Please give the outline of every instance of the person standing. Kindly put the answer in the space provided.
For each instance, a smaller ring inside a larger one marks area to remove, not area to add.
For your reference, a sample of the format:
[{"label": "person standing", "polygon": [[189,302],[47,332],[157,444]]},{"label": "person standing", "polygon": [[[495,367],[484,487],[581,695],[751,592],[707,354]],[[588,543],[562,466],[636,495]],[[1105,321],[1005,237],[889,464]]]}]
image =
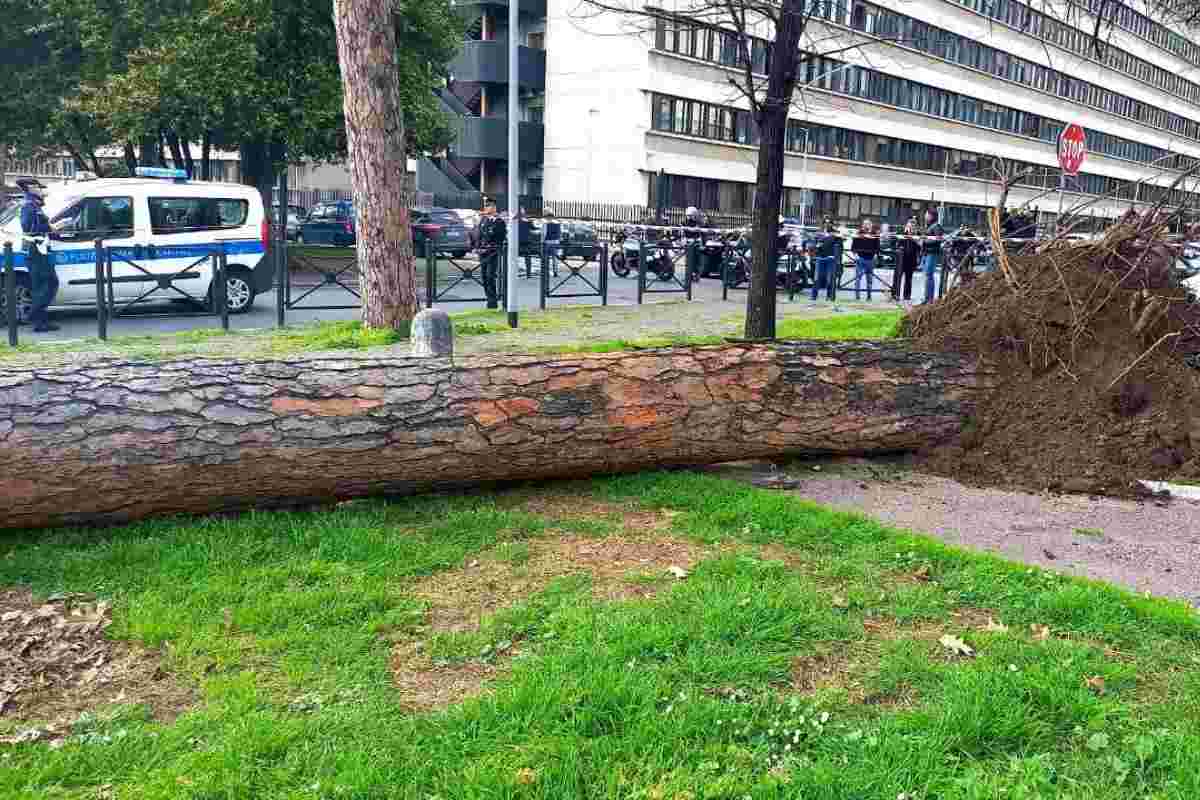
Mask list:
[{"label": "person standing", "polygon": [[879,250],[879,239],[874,230],[873,224],[870,219],[865,219],[861,224],[857,234],[852,241],[851,248],[856,257],[855,268],[855,301],[860,300],[861,283],[864,276],[866,277],[867,293],[867,301],[871,302],[873,290],[875,261]]},{"label": "person standing", "polygon": [[917,239],[917,229],[915,219],[911,219],[905,226],[903,233],[897,245],[897,273],[893,286],[893,300],[911,302],[912,296],[913,277],[918,266],[920,250],[920,245]]},{"label": "person standing", "polygon": [[500,265],[506,251],[507,237],[507,227],[503,218],[498,214],[495,203],[489,202],[484,208],[479,228],[480,258],[487,308],[494,309],[499,308],[498,293],[498,278],[501,272]]},{"label": "person standing", "polygon": [[55,268],[48,251],[47,242],[50,232],[49,222],[43,209],[44,201],[41,191],[46,187],[35,178],[24,178],[17,181],[17,185],[24,193],[20,214],[20,219],[27,267],[31,282],[32,303],[31,320],[35,332],[57,331],[60,327],[49,322],[48,309],[57,294],[59,283]]},{"label": "person standing", "polygon": [[942,241],[945,234],[944,230],[938,221],[937,214],[933,208],[929,208],[925,213],[926,228],[922,248],[922,267],[925,279],[924,301],[928,303],[934,299],[937,279],[937,273],[942,257]]},{"label": "person standing", "polygon": [[555,278],[559,276],[558,259],[560,254],[562,226],[557,220],[552,211],[546,211],[544,215],[541,271],[545,272],[549,268]]},{"label": "person standing", "polygon": [[840,256],[840,239],[837,235],[832,221],[826,218],[823,224],[822,230],[818,232],[813,243],[813,249],[815,256],[815,266],[813,278],[811,298],[813,302],[817,301],[819,288],[823,283],[827,288],[827,300],[836,301],[837,279],[836,261]]}]

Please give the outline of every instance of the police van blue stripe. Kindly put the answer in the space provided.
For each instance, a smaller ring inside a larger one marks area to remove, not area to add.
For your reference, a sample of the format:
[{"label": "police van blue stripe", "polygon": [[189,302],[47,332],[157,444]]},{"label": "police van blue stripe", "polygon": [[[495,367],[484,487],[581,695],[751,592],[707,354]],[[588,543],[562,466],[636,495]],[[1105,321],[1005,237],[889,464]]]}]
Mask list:
[{"label": "police van blue stripe", "polygon": [[[116,247],[109,248],[115,261],[127,260],[139,263],[158,260],[191,258],[198,259],[212,255],[216,250],[219,242],[184,245]],[[95,248],[81,248],[76,250],[51,250],[51,260],[57,266],[71,266],[95,263]],[[266,252],[260,240],[225,241],[225,251],[228,256],[247,255],[260,255]],[[26,255],[21,251],[13,251],[14,267],[25,267]]]}]

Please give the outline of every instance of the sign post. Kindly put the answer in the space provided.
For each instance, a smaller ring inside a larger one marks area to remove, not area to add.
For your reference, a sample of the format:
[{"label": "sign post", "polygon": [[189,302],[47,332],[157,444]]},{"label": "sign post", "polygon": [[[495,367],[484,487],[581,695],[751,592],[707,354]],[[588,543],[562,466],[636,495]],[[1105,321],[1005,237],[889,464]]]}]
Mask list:
[{"label": "sign post", "polygon": [[1056,234],[1060,228],[1067,175],[1075,177],[1082,166],[1087,154],[1086,134],[1083,128],[1077,124],[1071,122],[1061,133],[1058,142],[1058,160],[1060,167],[1059,198],[1059,208],[1056,220]]}]

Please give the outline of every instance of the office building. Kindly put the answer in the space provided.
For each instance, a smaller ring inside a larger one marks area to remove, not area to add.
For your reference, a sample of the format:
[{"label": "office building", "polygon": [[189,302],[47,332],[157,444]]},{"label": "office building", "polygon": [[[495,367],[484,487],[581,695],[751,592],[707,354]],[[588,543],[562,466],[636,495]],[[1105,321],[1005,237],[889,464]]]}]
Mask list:
[{"label": "office building", "polygon": [[[946,222],[976,222],[980,211],[996,202],[1001,172],[1023,176],[1010,195],[1012,205],[1032,201],[1045,213],[1058,208],[1057,136],[1072,122],[1085,128],[1089,153],[1078,177],[1067,180],[1066,208],[1104,194],[1118,196],[1090,204],[1086,212],[1112,219],[1131,206],[1157,202],[1179,172],[1200,158],[1200,43],[1124,4],[1098,53],[1090,37],[1095,19],[1079,9],[1069,24],[1019,0],[912,0],[894,8],[860,0],[816,4],[805,35],[806,48],[831,55],[806,58],[787,133],[785,209],[851,220],[866,216],[898,223],[925,205],[946,206]],[[730,82],[743,74],[740,49],[727,31],[675,15],[666,0],[656,21],[590,13],[575,0],[513,0],[521,2],[521,192],[550,199],[654,205],[659,186],[669,182],[667,204],[727,212],[749,211],[753,205],[757,134],[746,102]],[[430,191],[477,190],[503,194],[507,172],[507,2],[482,0],[459,8],[479,18],[457,63],[447,102],[463,121],[461,138],[446,157],[418,165],[418,188]],[[747,52],[752,73],[763,79],[771,47],[760,39]],[[1173,190],[1170,203],[1194,202],[1191,185]],[[1086,0],[1078,8],[1098,10],[1101,0]],[[425,178],[431,174],[446,178],[435,187]]]}]

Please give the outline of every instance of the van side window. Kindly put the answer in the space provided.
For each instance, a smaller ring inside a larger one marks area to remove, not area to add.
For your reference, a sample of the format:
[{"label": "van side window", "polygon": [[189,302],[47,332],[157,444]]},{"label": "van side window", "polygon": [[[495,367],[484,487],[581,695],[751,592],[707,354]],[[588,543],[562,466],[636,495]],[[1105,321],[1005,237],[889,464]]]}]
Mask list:
[{"label": "van side window", "polygon": [[248,215],[248,202],[244,200],[199,197],[191,198],[164,198],[150,197],[148,201],[151,220],[151,229],[153,234],[174,234],[235,228],[243,225]]},{"label": "van side window", "polygon": [[101,197],[97,198],[86,198],[56,215],[50,223],[54,232],[53,237],[77,241],[83,241],[99,239],[112,240],[132,237],[134,227],[132,197]]}]

